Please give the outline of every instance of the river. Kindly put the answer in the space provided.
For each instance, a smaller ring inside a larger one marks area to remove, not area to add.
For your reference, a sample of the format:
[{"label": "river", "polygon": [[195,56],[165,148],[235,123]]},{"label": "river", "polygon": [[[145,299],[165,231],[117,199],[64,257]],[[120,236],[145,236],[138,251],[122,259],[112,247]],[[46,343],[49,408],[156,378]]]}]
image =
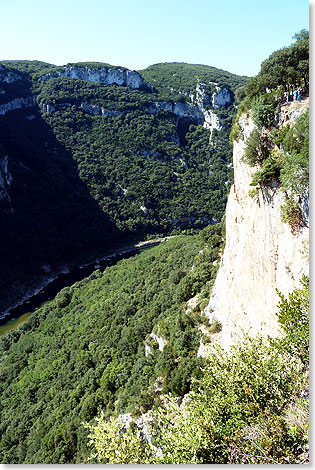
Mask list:
[{"label": "river", "polygon": [[29,318],[33,312],[55,297],[58,292],[65,287],[70,286],[79,281],[87,277],[97,269],[104,271],[106,267],[114,265],[119,261],[133,256],[140,252],[140,250],[149,248],[157,245],[172,237],[166,237],[161,239],[144,242],[141,242],[131,247],[123,248],[116,252],[101,259],[97,259],[91,263],[79,266],[72,269],[67,272],[63,272],[50,281],[38,291],[20,303],[7,310],[0,318],[0,337],[9,331],[14,329]]}]

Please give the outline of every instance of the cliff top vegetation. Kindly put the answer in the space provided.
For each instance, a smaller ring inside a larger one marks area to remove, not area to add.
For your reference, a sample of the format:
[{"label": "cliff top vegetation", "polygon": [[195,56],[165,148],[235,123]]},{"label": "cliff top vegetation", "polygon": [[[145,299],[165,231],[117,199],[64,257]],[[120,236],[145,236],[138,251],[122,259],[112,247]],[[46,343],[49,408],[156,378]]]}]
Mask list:
[{"label": "cliff top vegetation", "polygon": [[297,103],[308,96],[309,84],[309,33],[305,29],[294,36],[295,42],[291,45],[275,52],[266,60],[262,63],[260,72],[257,76],[250,79],[243,88],[237,90],[236,95],[238,100],[242,99],[232,127],[231,140],[240,138],[240,127],[238,122],[241,115],[250,109],[255,127],[247,141],[244,160],[249,166],[258,167],[251,184],[253,188],[250,192],[250,196],[256,196],[258,189],[276,179],[280,183],[286,195],[286,200],[282,208],[282,220],[290,224],[293,231],[303,224],[302,215],[299,203],[307,195],[309,182],[309,112],[307,111],[293,122],[288,121],[286,125],[280,125],[279,118],[280,108],[294,99]]}]

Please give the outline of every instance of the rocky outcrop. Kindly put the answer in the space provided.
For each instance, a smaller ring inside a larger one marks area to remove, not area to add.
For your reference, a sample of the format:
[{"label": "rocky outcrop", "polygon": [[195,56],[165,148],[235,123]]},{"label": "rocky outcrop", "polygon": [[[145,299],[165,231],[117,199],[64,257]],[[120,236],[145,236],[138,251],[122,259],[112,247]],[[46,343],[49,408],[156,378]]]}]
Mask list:
[{"label": "rocky outcrop", "polygon": [[21,79],[21,75],[12,71],[6,67],[2,65],[0,65],[0,84],[1,82],[4,83],[11,84]]},{"label": "rocky outcrop", "polygon": [[[207,129],[211,131],[215,129],[219,130],[223,129],[215,112],[201,108],[197,106],[179,102],[163,101],[156,101],[143,108],[142,109],[150,114],[156,114],[163,111],[168,111],[174,114],[178,119],[185,118],[191,119],[191,121],[203,126]],[[114,118],[134,111],[133,109],[117,110],[108,109],[102,106],[94,105],[95,104],[80,103],[79,106],[88,113],[94,115],[98,115],[111,118]],[[43,112],[51,114],[57,111],[65,110],[73,105],[70,103],[65,102],[52,105],[40,101],[39,106]]]},{"label": "rocky outcrop", "polygon": [[[275,337],[279,332],[276,313],[279,298],[275,289],[286,295],[298,285],[302,274],[308,273],[308,253],[309,231],[306,225],[294,234],[289,225],[281,223],[280,208],[284,201],[284,194],[276,181],[258,192],[258,197],[253,199],[248,194],[254,170],[242,161],[246,142],[254,125],[250,116],[243,115],[240,120],[243,138],[234,143],[233,161],[234,165],[234,182],[229,195],[226,211],[226,245],[209,304],[205,311],[211,322],[217,319],[222,325],[222,330],[217,336],[219,342],[226,350],[237,340],[242,338],[243,331],[253,336],[258,333]],[[305,217],[308,205],[305,199]]]},{"label": "rocky outcrop", "polygon": [[81,104],[81,108],[83,109],[90,114],[97,115],[101,115],[107,117],[116,117],[120,115],[125,114],[125,111],[114,110],[110,110],[103,107],[89,104]]},{"label": "rocky outcrop", "polygon": [[204,111],[204,120],[203,127],[210,130],[211,132],[211,134],[214,129],[220,130],[222,129],[222,125],[221,125],[218,117],[215,113],[210,110],[206,110],[208,111]]},{"label": "rocky outcrop", "polygon": [[112,69],[107,67],[97,68],[91,68],[79,66],[67,66],[61,71],[53,71],[44,75],[39,79],[44,81],[53,78],[61,77],[62,78],[79,79],[96,83],[108,84],[106,85],[114,84],[122,86],[128,86],[134,89],[143,89],[149,91],[154,91],[154,87],[145,81],[138,72],[129,70],[116,68]]},{"label": "rocky outcrop", "polygon": [[199,105],[190,105],[185,103],[177,102],[170,102],[158,101],[160,102],[155,102],[148,107],[147,110],[150,114],[155,114],[164,110],[172,112],[177,118],[186,118],[190,119],[200,125],[202,125],[206,128],[210,130],[216,129],[220,130],[222,127],[216,114],[212,110],[207,110]]},{"label": "rocky outcrop", "polygon": [[44,112],[50,114],[54,113],[56,111],[61,111],[71,107],[72,106],[71,103],[65,102],[52,105],[44,102],[39,102],[39,108]]},{"label": "rocky outcrop", "polygon": [[225,87],[221,88],[218,86],[216,86],[216,91],[212,96],[212,104],[213,108],[219,108],[223,106],[231,104],[233,101],[233,97],[231,91],[227,88]]},{"label": "rocky outcrop", "polygon": [[158,347],[159,351],[163,351],[164,348],[167,343],[167,339],[157,335],[153,333],[151,333],[148,339],[149,344],[147,343],[145,343],[145,356],[149,356],[148,355],[153,353],[154,346],[155,344],[159,346]]},{"label": "rocky outcrop", "polygon": [[12,100],[11,101],[0,105],[0,115],[5,115],[7,112],[12,111],[23,108],[32,107],[36,105],[35,99],[32,95],[28,97],[22,98],[16,98]]},{"label": "rocky outcrop", "polygon": [[181,118],[185,117],[190,118],[194,121],[200,124],[204,124],[204,115],[202,111],[198,106],[194,106],[179,102],[165,101],[158,101],[149,105],[146,109],[150,114],[154,114],[158,113],[162,111],[168,111],[176,115],[176,117]]}]

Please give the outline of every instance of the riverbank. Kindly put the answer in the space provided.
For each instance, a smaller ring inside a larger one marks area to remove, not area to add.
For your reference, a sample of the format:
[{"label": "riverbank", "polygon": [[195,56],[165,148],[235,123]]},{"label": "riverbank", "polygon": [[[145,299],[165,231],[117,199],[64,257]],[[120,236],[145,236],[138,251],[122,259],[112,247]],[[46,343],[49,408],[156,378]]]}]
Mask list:
[{"label": "riverbank", "polygon": [[[98,257],[83,264],[74,266],[63,266],[54,272],[46,275],[34,282],[35,285],[28,286],[25,293],[17,301],[10,303],[8,301],[8,305],[0,314],[0,324],[4,325],[14,316],[17,318],[25,313],[28,306],[31,311],[32,307],[32,299],[39,295],[39,302],[43,297],[43,302],[49,293],[45,295],[45,290],[50,288],[58,279],[64,277],[64,281],[75,282],[77,277],[83,278],[89,275],[89,270],[93,271],[100,268],[102,263],[109,263],[108,266],[113,260],[119,261],[119,257],[132,253],[136,254],[139,249],[152,247],[164,242],[175,237],[171,236],[145,241],[144,241],[122,247],[105,255],[102,257]],[[63,281],[57,288],[64,288]],[[77,273],[71,279],[71,273],[75,273]],[[51,294],[53,297],[54,293],[52,289]],[[82,271],[78,274],[78,270]]]}]

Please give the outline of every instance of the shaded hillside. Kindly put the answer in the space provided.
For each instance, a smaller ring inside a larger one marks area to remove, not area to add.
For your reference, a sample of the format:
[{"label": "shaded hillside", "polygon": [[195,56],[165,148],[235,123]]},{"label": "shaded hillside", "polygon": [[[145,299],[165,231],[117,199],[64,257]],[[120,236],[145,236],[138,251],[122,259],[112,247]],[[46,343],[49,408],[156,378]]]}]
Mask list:
[{"label": "shaded hillside", "polygon": [[[151,233],[170,233],[173,229],[193,225],[197,227],[220,220],[224,212],[227,190],[232,181],[231,148],[228,137],[234,112],[232,91],[226,95],[227,102],[215,108],[211,106],[211,89],[199,91],[197,77],[195,81],[195,95],[210,101],[207,109],[198,100],[191,103],[173,100],[164,102],[158,89],[136,72],[106,64],[82,63],[59,67],[36,61],[4,61],[0,71],[0,133],[2,172],[1,203],[3,207],[1,225],[2,247],[1,268],[6,290],[15,281],[24,281],[33,275],[43,273],[41,266],[49,265],[52,270],[63,264],[89,258],[96,252],[100,254],[129,236],[144,238]],[[180,70],[193,87],[193,66],[188,65]],[[26,291],[20,284],[16,284],[16,296]],[[229,73],[221,76],[221,83],[231,80]],[[237,76],[233,78],[234,87],[237,82]]]}]

